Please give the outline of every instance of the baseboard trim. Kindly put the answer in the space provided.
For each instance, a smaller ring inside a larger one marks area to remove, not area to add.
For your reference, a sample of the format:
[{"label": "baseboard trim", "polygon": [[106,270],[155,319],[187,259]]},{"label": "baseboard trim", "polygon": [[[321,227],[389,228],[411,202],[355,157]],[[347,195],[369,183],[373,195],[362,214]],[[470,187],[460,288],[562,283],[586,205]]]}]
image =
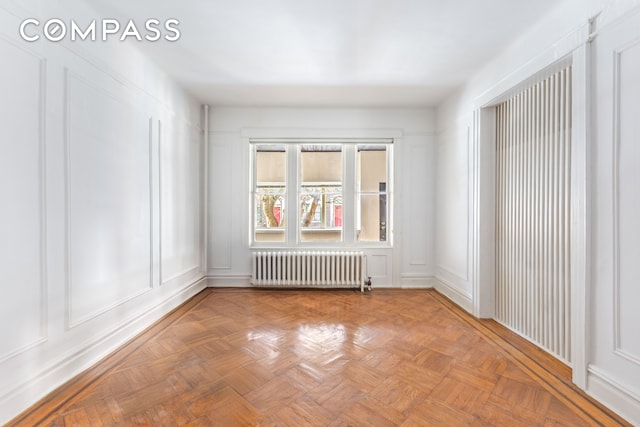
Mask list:
[{"label": "baseboard trim", "polygon": [[612,409],[634,425],[640,425],[640,396],[628,389],[611,378],[602,371],[594,366],[589,366],[587,376],[587,393]]},{"label": "baseboard trim", "polygon": [[400,284],[399,288],[404,289],[430,289],[434,287],[433,282],[433,276],[417,274],[403,273],[405,274],[400,274]]},{"label": "baseboard trim", "polygon": [[445,279],[437,276],[433,278],[433,287],[439,292],[466,311],[471,314],[473,313],[473,302],[470,296],[465,294],[456,287]]},{"label": "baseboard trim", "polygon": [[14,388],[0,397],[0,424],[3,424],[27,409],[56,389],[66,383],[115,351],[165,315],[192,298],[206,288],[206,277],[201,277],[179,290],[171,294],[143,312],[130,319],[126,323],[119,325],[104,335],[97,338],[77,351],[68,355],[42,371],[37,376]]},{"label": "baseboard trim", "polygon": [[217,275],[213,276],[207,276],[207,286],[214,288],[246,288],[251,287],[250,281],[251,277],[250,275]]}]

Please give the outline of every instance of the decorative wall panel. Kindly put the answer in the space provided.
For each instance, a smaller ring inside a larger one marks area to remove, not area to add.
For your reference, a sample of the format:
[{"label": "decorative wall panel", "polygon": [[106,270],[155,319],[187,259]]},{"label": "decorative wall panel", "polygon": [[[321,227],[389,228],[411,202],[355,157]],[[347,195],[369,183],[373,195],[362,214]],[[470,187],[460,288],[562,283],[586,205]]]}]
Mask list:
[{"label": "decorative wall panel", "polygon": [[151,288],[151,194],[149,172],[151,155],[148,116],[134,107],[132,93],[123,86],[117,93],[108,92],[72,73],[67,71],[66,128],[67,220],[68,284],[68,326],[73,327],[141,294]]}]

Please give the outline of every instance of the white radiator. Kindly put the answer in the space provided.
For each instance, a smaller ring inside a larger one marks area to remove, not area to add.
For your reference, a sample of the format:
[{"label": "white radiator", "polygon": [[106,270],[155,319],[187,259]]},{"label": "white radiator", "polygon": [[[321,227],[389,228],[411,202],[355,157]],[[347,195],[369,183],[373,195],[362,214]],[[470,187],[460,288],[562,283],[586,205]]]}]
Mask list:
[{"label": "white radiator", "polygon": [[255,286],[292,287],[309,287],[332,288],[357,287],[364,291],[366,268],[366,258],[362,252],[302,252],[271,251],[267,252],[254,252],[253,257],[251,284]]}]

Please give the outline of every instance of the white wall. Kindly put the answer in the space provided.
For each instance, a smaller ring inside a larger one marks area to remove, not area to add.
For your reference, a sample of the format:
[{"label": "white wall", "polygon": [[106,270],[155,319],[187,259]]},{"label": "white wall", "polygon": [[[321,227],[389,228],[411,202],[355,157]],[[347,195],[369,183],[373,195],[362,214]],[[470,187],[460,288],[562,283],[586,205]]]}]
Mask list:
[{"label": "white wall", "polygon": [[437,133],[437,191],[435,208],[437,229],[436,242],[436,274],[441,285],[438,289],[467,310],[471,311],[472,294],[470,272],[470,232],[469,222],[472,217],[471,204],[470,171],[470,152],[471,124],[462,120]]},{"label": "white wall", "polygon": [[591,290],[588,311],[590,339],[588,345],[587,389],[603,401],[615,401],[616,407],[633,422],[640,424],[640,312],[638,308],[640,289],[638,282],[640,275],[640,194],[638,190],[640,155],[638,140],[640,132],[640,31],[640,6],[614,25],[602,26],[593,43],[593,89],[592,132],[590,251],[591,260],[590,271]]},{"label": "white wall", "polygon": [[55,388],[88,367],[205,286],[201,263],[202,239],[200,106],[128,44],[99,42],[53,43],[44,40],[29,44],[18,37],[18,27],[23,18],[34,17],[44,20],[54,16],[99,18],[79,2],[32,1],[0,3],[0,133],[0,199],[0,343],[0,424],[9,420]]},{"label": "white wall", "polygon": [[[480,247],[476,241],[484,224],[475,222],[483,189],[479,187],[478,161],[482,148],[476,145],[481,131],[479,109],[517,86],[556,61],[574,52],[588,51],[589,18],[601,13],[596,22],[596,44],[600,33],[617,26],[619,18],[640,4],[637,0],[568,0],[561,3],[536,25],[513,42],[509,48],[495,58],[482,69],[463,87],[437,109],[438,143],[438,173],[436,225],[438,231],[436,275],[445,286],[443,291],[471,311],[477,311]],[[621,362],[614,357],[613,329],[603,328],[599,325],[610,325],[615,312],[612,305],[602,310],[603,296],[615,294],[612,281],[598,279],[596,273],[591,282],[591,296],[595,296],[583,307],[585,324],[578,327],[578,341],[589,344],[583,346],[584,354],[577,356],[584,360],[574,367],[574,376],[583,388],[632,422],[640,423],[640,395],[636,378],[640,371],[640,367],[626,361],[627,375],[620,375]],[[633,316],[619,316],[621,331],[638,330]],[[590,251],[593,265],[607,264],[612,254]],[[586,155],[599,156],[598,150],[609,141],[594,138],[590,141],[594,149]],[[591,235],[603,227],[595,216],[587,226],[587,234]],[[591,175],[592,189],[606,184],[606,176]],[[574,109],[590,112],[590,104],[574,105]],[[588,281],[574,285],[583,294]],[[590,67],[578,63],[576,68],[581,74]],[[601,102],[602,93],[592,99],[594,103]],[[574,90],[588,90],[589,85]],[[601,207],[602,200],[593,204]],[[594,67],[599,67],[597,58]],[[636,100],[635,109],[640,108]]]},{"label": "white wall", "polygon": [[435,164],[434,111],[429,109],[390,110],[382,109],[305,108],[213,108],[210,115],[209,182],[210,199],[208,249],[210,283],[214,286],[245,286],[249,284],[251,262],[249,204],[250,184],[249,180],[250,154],[247,135],[315,137],[363,135],[383,137],[392,134],[400,136],[394,146],[395,180],[395,201],[394,244],[392,249],[367,249],[368,267],[374,286],[389,287],[427,287],[432,285],[435,262]]}]

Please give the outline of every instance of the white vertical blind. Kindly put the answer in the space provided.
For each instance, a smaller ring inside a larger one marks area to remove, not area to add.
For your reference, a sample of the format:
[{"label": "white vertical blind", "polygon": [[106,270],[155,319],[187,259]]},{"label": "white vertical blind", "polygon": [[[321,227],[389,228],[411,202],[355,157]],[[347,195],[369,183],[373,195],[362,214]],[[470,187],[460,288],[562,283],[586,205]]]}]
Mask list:
[{"label": "white vertical blind", "polygon": [[496,319],[565,361],[570,361],[570,222],[571,72],[570,66],[555,73],[497,106],[496,181]]}]

